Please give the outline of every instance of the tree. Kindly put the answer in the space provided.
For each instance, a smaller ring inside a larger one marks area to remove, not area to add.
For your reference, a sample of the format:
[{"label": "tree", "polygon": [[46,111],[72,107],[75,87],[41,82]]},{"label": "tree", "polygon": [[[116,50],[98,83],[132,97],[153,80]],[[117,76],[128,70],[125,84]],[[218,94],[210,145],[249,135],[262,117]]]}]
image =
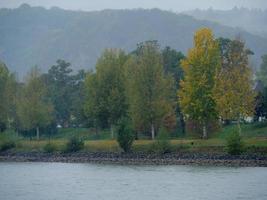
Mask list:
[{"label": "tree", "polygon": [[255,92],[256,92],[255,103],[255,115],[256,121],[258,121],[263,118],[267,119],[267,88],[265,87],[263,87],[263,85],[261,81],[258,81],[256,85]]},{"label": "tree", "polygon": [[114,126],[122,116],[125,116],[127,110],[127,106],[125,92],[124,64],[127,60],[127,56],[122,50],[112,49],[106,49],[98,60],[96,66],[96,73],[88,73],[85,83],[85,91],[86,95],[85,102],[85,112],[87,117],[93,119],[94,123],[101,126],[103,128],[109,127],[111,130],[111,135],[114,139]]},{"label": "tree", "polygon": [[207,124],[211,119],[217,118],[216,103],[213,96],[213,91],[215,83],[215,77],[216,73],[219,68],[220,64],[220,57],[218,45],[214,38],[213,34],[211,30],[207,28],[199,29],[195,34],[194,39],[194,47],[190,49],[188,53],[187,58],[182,61],[182,65],[184,72],[184,79],[180,83],[181,88],[178,93],[179,98],[179,102],[182,112],[188,120],[189,119],[196,120],[200,122],[203,128],[203,137],[205,140],[208,136],[207,131]]},{"label": "tree", "polygon": [[263,83],[264,87],[267,87],[267,54],[266,54],[262,56],[262,61],[259,72],[257,74],[257,78]]},{"label": "tree", "polygon": [[255,90],[257,94],[255,102],[255,115],[259,120],[259,117],[267,117],[267,54],[262,56],[262,64],[261,64],[259,72],[257,74],[257,82]]},{"label": "tree", "polygon": [[71,64],[63,60],[57,60],[56,65],[53,65],[49,70],[47,74],[43,75],[43,77],[42,77],[45,82],[47,86],[47,95],[51,100],[54,106],[55,116],[57,123],[60,124],[65,127],[68,127],[70,123],[72,104],[72,95],[73,97],[75,91],[74,88],[74,82],[72,73],[72,69],[70,68]]},{"label": "tree", "polygon": [[254,101],[255,95],[253,89],[252,72],[248,64],[248,57],[252,52],[245,48],[244,42],[237,40],[229,41],[228,39],[228,44],[225,49],[225,53],[221,55],[222,59],[222,66],[217,75],[215,91],[215,98],[218,112],[220,116],[223,120],[237,120],[239,130],[239,134],[241,134],[241,130],[240,123],[241,119],[248,117],[253,115],[254,109]]},{"label": "tree", "polygon": [[155,133],[160,127],[162,123],[163,118],[171,113],[174,113],[175,92],[174,81],[172,76],[164,73],[162,57],[159,47],[156,41],[147,41],[147,42],[139,44],[136,51],[127,62],[127,77],[128,81],[127,86],[127,91],[130,110],[129,109],[130,116],[133,122],[135,130],[150,130],[152,139],[156,138],[155,137]]},{"label": "tree", "polygon": [[34,67],[28,75],[24,86],[22,89],[19,100],[17,103],[17,110],[20,124],[21,128],[28,130],[36,129],[36,138],[39,139],[39,131],[41,127],[45,127],[50,124],[52,120],[52,116],[53,108],[51,104],[45,97],[47,91],[44,82],[41,80],[39,71],[37,67]]},{"label": "tree", "polygon": [[6,100],[5,93],[6,95],[6,85],[8,78],[8,73],[9,73],[7,68],[5,64],[4,63],[0,63],[0,100],[1,98],[0,105],[0,132],[4,130],[6,126],[7,120]]},{"label": "tree", "polygon": [[14,121],[15,115],[15,104],[16,84],[14,76],[15,75],[10,73],[7,67],[4,63],[0,62],[0,100],[1,98],[0,105],[0,132],[4,130],[4,129],[8,127],[10,128],[12,121]]},{"label": "tree", "polygon": [[[176,90],[179,90],[179,84],[184,74],[183,75],[183,70],[181,66],[181,61],[186,57],[182,54],[184,53],[179,52],[174,49],[172,49],[168,46],[162,50],[163,65],[165,73],[170,75],[173,76],[173,77],[175,81],[175,86]],[[175,111],[176,116],[169,116],[168,119],[170,119],[177,116],[179,118],[180,124],[182,131],[183,135],[185,132],[185,126],[184,117],[178,104],[177,105]]]},{"label": "tree", "polygon": [[126,117],[119,119],[117,130],[117,140],[119,144],[119,145],[124,151],[125,152],[129,152],[131,150],[132,144],[134,140],[134,136],[132,128],[128,118],[124,118]]},{"label": "tree", "polygon": [[84,121],[86,121],[83,110],[83,106],[85,99],[85,94],[84,89],[85,91],[84,85],[86,74],[87,73],[83,70],[79,70],[77,74],[72,75],[73,83],[71,97],[71,103],[70,107],[71,115],[71,123],[76,126],[80,126],[85,124],[86,122]]}]

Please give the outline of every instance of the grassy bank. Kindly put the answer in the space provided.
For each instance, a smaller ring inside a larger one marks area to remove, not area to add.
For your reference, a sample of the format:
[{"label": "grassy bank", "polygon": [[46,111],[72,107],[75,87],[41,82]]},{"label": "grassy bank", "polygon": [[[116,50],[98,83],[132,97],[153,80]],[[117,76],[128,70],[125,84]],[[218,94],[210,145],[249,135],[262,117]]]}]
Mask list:
[{"label": "grassy bank", "polygon": [[[59,129],[58,133],[54,135],[43,137],[40,141],[26,137],[19,136],[11,130],[0,134],[0,147],[11,141],[15,144],[6,149],[16,152],[41,152],[45,151],[45,147],[48,143],[53,146],[52,152],[63,152],[69,139],[74,136],[84,139],[84,148],[80,151],[99,152],[120,152],[121,150],[116,140],[110,139],[109,131],[104,131],[97,134],[93,131],[88,129],[71,128],[69,129]],[[219,153],[225,152],[226,136],[236,128],[235,126],[227,126],[220,131],[212,135],[211,139],[205,140],[196,138],[182,137],[171,139],[169,147],[171,152],[190,152]],[[267,155],[267,124],[258,124],[250,124],[242,126],[244,142],[246,148],[246,152],[257,153],[263,153]],[[157,151],[155,148],[155,142],[148,139],[135,140],[132,149],[135,152],[152,152]]]}]

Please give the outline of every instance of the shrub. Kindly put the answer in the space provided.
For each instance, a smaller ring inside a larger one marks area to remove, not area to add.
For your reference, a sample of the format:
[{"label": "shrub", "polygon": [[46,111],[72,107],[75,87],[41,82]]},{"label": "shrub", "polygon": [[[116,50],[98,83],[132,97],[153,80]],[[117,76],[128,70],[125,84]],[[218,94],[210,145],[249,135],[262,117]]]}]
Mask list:
[{"label": "shrub", "polygon": [[240,155],[244,150],[244,144],[242,138],[237,131],[233,131],[226,139],[226,149],[229,154],[234,155]]},{"label": "shrub", "polygon": [[49,153],[55,152],[56,150],[56,146],[53,144],[49,142],[49,143],[46,144],[43,148],[44,152]]},{"label": "shrub", "polygon": [[172,147],[170,143],[169,136],[169,135],[166,129],[162,128],[161,128],[155,142],[153,143],[152,147],[152,151],[156,152],[157,153],[163,154],[168,153],[172,151]]},{"label": "shrub", "polygon": [[130,125],[129,119],[125,118],[124,118],[120,120],[117,127],[117,142],[118,142],[120,147],[122,148],[124,152],[128,152],[130,151],[134,140],[134,136],[133,131]]},{"label": "shrub", "polygon": [[84,147],[84,141],[80,139],[77,138],[77,137],[74,137],[70,138],[66,145],[66,147],[65,152],[67,153],[72,152],[76,152],[82,150]]},{"label": "shrub", "polygon": [[1,145],[0,146],[0,151],[4,151],[14,148],[16,146],[15,142],[11,140],[6,140],[8,141],[3,141]]}]

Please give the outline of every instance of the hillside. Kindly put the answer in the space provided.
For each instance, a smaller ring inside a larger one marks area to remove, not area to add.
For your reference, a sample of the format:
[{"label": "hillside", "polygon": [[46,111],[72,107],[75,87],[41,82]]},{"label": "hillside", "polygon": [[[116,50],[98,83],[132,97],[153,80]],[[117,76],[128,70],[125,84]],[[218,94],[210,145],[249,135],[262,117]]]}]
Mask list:
[{"label": "hillside", "polygon": [[267,20],[267,10],[254,9],[240,8],[236,8],[236,7],[230,10],[213,10],[215,9],[202,10],[198,9],[190,11],[184,12],[184,13],[192,16],[196,18],[197,19],[204,20],[208,20],[220,23],[221,24],[233,27],[239,27],[247,31],[261,36],[267,38],[267,28],[266,24]]},{"label": "hillside", "polygon": [[267,52],[267,39],[251,34],[240,29],[228,27],[213,22],[197,20],[190,16],[163,11],[157,9],[149,10],[108,10],[91,12],[71,11],[64,10],[57,8],[45,9],[41,7],[31,7],[25,4],[16,9],[0,9],[0,59],[6,63],[12,71],[17,71],[19,76],[23,76],[31,66],[36,64],[41,67],[44,71],[58,59],[65,59],[73,64],[73,68],[78,69],[82,68],[89,69],[93,69],[97,58],[104,48],[122,48],[127,51],[133,50],[139,42],[147,40],[158,40],[162,46],[168,45],[178,50],[185,52],[192,46],[192,38],[195,30],[201,27],[208,27],[212,28],[217,36],[229,37],[232,38],[239,35],[246,40],[248,47],[252,49],[255,53],[253,62],[254,66],[258,65],[261,55]]}]

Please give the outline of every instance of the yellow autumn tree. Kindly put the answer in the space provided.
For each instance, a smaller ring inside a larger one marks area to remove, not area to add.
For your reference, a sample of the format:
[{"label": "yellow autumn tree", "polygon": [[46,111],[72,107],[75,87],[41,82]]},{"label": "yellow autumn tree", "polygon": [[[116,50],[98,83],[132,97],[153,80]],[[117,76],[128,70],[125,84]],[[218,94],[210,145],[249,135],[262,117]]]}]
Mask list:
[{"label": "yellow autumn tree", "polygon": [[253,116],[254,108],[254,104],[255,94],[253,90],[252,72],[249,66],[248,57],[252,52],[245,48],[244,42],[237,40],[232,41],[228,39],[219,39],[221,54],[221,60],[222,66],[220,70],[217,75],[216,81],[216,85],[214,94],[219,115],[222,120],[236,120],[240,135],[241,133],[240,121],[246,117]]},{"label": "yellow autumn tree", "polygon": [[215,40],[211,29],[205,28],[199,30],[195,33],[194,40],[194,47],[190,49],[188,53],[187,58],[182,61],[182,65],[184,72],[184,79],[180,83],[181,88],[178,93],[180,107],[186,119],[190,119],[198,121],[202,125],[203,129],[203,138],[208,138],[207,129],[207,123],[211,120],[217,117],[216,105],[215,100],[213,96],[214,87],[215,83],[215,76],[220,66],[220,53],[218,44]]}]

